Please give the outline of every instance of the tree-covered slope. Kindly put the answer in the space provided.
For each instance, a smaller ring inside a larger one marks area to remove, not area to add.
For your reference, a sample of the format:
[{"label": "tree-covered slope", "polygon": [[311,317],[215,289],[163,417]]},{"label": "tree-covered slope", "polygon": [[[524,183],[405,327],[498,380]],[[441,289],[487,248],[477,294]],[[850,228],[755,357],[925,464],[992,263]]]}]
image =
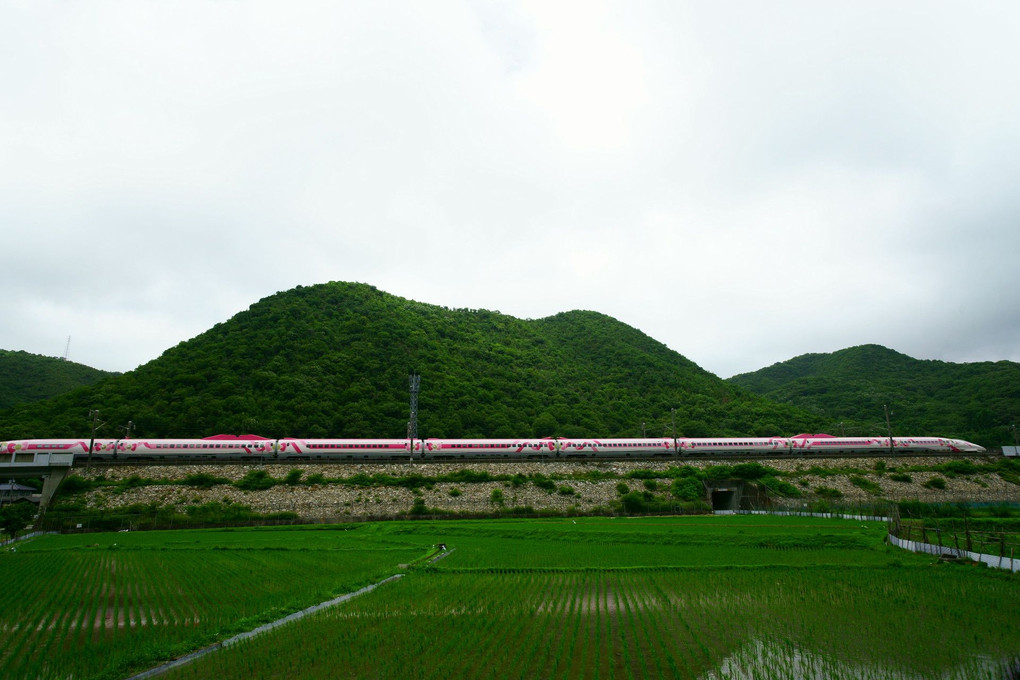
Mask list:
[{"label": "tree-covered slope", "polygon": [[70,361],[18,351],[0,350],[0,410],[10,408],[18,404],[40,401],[62,394],[83,386],[93,385],[108,376],[113,374]]},{"label": "tree-covered slope", "polygon": [[[730,382],[773,400],[804,408],[823,416],[830,423],[858,421],[871,430],[885,431],[884,404],[889,406],[894,435],[934,434],[964,438],[990,447],[1013,442],[1010,426],[1020,417],[1020,364],[1007,361],[960,364],[928,360],[918,360],[878,345],[866,345],[842,350],[829,354],[808,354],[750,373],[734,376]],[[860,428],[847,426],[847,434]]]},{"label": "tree-covered slope", "polygon": [[295,289],[271,296],[132,372],[41,404],[20,406],[0,414],[0,438],[86,435],[87,412],[94,407],[108,424],[100,434],[111,436],[131,419],[139,436],[194,436],[253,432],[270,436],[405,437],[409,407],[408,372],[420,372],[419,434],[426,437],[506,437],[544,435],[635,436],[643,430],[658,437],[671,427],[671,408],[676,408],[677,431],[685,435],[789,434],[818,427],[821,420],[792,407],[774,404],[723,381],[640,332],[600,313],[576,311],[538,320],[523,320],[486,310],[454,310],[403,299],[361,284],[333,283]]}]

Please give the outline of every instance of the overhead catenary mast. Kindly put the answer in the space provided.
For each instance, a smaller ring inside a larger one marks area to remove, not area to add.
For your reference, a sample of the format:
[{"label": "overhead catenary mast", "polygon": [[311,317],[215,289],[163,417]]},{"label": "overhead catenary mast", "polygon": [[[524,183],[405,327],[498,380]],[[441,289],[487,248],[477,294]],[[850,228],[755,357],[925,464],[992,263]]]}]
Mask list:
[{"label": "overhead catenary mast", "polygon": [[894,454],[894,442],[892,434],[890,418],[890,413],[888,407],[888,405],[884,405],[885,415],[886,422],[889,441],[890,454]]},{"label": "overhead catenary mast", "polygon": [[410,416],[408,424],[408,428],[409,450],[413,459],[414,442],[418,437],[418,425],[417,421],[418,413],[418,396],[420,388],[420,376],[416,371],[412,371],[409,376],[410,394]]}]

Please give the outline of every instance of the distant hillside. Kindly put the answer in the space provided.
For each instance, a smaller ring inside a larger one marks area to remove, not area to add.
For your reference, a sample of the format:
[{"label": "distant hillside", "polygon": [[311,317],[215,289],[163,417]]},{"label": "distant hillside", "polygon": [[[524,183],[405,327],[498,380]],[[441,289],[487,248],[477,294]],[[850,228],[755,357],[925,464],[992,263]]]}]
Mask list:
[{"label": "distant hillside", "polygon": [[[878,345],[864,345],[826,354],[808,354],[750,373],[734,376],[730,382],[773,400],[804,408],[824,417],[830,430],[839,421],[858,421],[869,431],[885,432],[884,405],[889,404],[894,435],[931,434],[964,438],[989,447],[1014,442],[1010,427],[1020,416],[1020,364],[1007,361],[962,364],[916,359]],[[860,428],[852,427],[847,433],[864,433]]]},{"label": "distant hillside", "polygon": [[818,428],[822,420],[790,406],[774,404],[723,381],[639,331],[600,313],[575,311],[529,322],[486,310],[455,310],[406,300],[361,284],[329,283],[278,293],[129,373],[108,380],[95,387],[0,414],[0,437],[81,436],[88,432],[87,412],[95,407],[108,424],[102,435],[117,435],[116,427],[133,420],[138,436],[203,436],[218,433],[257,433],[269,436],[405,437],[409,408],[408,372],[420,372],[419,435],[505,437],[546,435],[639,436],[644,422],[648,436],[662,436],[671,425],[671,408],[676,407],[677,432],[690,436],[790,434]]},{"label": "distant hillside", "polygon": [[0,350],[0,410],[7,409],[19,404],[34,402],[51,398],[83,386],[94,385],[105,377],[116,374],[106,372],[73,362],[19,351]]}]

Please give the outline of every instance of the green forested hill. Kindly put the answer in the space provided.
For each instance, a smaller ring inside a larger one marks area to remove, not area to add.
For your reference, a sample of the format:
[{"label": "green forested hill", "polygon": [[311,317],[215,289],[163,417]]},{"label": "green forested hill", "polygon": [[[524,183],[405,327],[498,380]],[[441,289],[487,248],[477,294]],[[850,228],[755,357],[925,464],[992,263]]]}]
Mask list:
[{"label": "green forested hill", "polygon": [[1020,364],[1007,361],[960,364],[916,359],[877,345],[864,345],[826,354],[808,354],[750,373],[734,376],[730,382],[773,400],[804,408],[823,416],[829,422],[847,421],[846,434],[864,434],[863,430],[848,424],[855,421],[872,431],[885,432],[884,405],[889,404],[894,435],[929,434],[964,438],[989,447],[1014,442],[1010,427],[1020,416]]},{"label": "green forested hill", "polygon": [[7,409],[19,404],[44,400],[80,387],[95,384],[105,377],[113,374],[76,363],[20,351],[0,350],[0,410]]},{"label": "green forested hill", "polygon": [[116,427],[133,420],[138,436],[204,436],[219,433],[255,433],[272,436],[404,437],[408,416],[408,372],[420,372],[419,434],[426,437],[504,437],[544,435],[636,436],[644,425],[649,436],[661,436],[671,424],[671,407],[676,407],[677,432],[687,435],[791,434],[819,428],[823,420],[790,406],[774,404],[719,379],[644,334],[600,313],[576,311],[538,320],[522,320],[486,310],[455,310],[409,301],[360,284],[334,283],[298,288],[271,296],[136,370],[40,404],[19,406],[0,414],[0,438],[86,435],[88,410],[96,408],[107,425],[101,436],[117,435]]}]

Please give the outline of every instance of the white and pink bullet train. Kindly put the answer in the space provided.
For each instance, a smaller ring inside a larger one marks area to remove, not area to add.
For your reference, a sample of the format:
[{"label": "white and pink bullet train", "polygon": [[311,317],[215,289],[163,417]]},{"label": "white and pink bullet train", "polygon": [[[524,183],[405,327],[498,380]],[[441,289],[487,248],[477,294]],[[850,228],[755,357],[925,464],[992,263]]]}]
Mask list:
[{"label": "white and pink bullet train", "polygon": [[[199,439],[96,439],[92,444],[91,459],[126,462],[137,461],[267,460],[393,461],[506,460],[669,458],[717,456],[809,456],[841,454],[952,454],[985,452],[985,448],[963,440],[933,437],[888,437],[838,437],[822,434],[804,434],[791,437],[681,438],[570,438],[566,437],[501,439],[316,439],[221,435]],[[38,453],[72,453],[76,461],[88,459],[90,443],[88,439],[38,439],[0,442],[0,463],[28,462]]]}]

